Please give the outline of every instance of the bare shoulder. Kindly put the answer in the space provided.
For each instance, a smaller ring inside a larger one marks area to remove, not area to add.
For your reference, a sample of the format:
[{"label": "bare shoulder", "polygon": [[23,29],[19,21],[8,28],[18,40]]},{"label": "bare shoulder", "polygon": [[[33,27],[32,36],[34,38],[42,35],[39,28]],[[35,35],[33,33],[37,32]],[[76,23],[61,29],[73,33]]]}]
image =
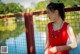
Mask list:
[{"label": "bare shoulder", "polygon": [[71,27],[69,23],[67,27],[67,32],[69,36],[69,37],[74,38],[75,38],[74,32],[72,26]]},{"label": "bare shoulder", "polygon": [[48,25],[50,25],[54,22],[49,22]]},{"label": "bare shoulder", "polygon": [[76,48],[77,46],[76,38],[74,34],[72,26],[68,25],[67,27],[67,31],[71,42],[71,44],[70,44],[72,48]]},{"label": "bare shoulder", "polygon": [[75,38],[74,32],[72,26],[68,25],[67,28],[67,32],[69,36],[69,38],[73,41],[74,41],[76,37]]},{"label": "bare shoulder", "polygon": [[67,26],[67,30],[69,31],[73,31],[73,29],[71,25],[69,23]]}]

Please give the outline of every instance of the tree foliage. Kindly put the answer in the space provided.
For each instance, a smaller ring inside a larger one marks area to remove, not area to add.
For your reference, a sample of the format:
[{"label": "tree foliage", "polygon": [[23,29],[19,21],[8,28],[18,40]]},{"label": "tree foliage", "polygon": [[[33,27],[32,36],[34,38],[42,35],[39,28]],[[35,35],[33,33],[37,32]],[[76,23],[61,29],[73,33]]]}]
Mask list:
[{"label": "tree foliage", "polygon": [[10,3],[6,4],[0,3],[0,14],[4,14],[13,13],[21,13],[26,11],[26,9],[24,9],[24,7],[15,3]]},{"label": "tree foliage", "polygon": [[33,8],[36,10],[30,9],[31,13],[32,12],[39,10],[45,10],[48,3],[51,2],[58,3],[59,2],[64,3],[65,7],[74,7],[78,5],[80,5],[80,0],[45,0],[47,1],[42,1],[36,4],[37,5]]},{"label": "tree foliage", "polygon": [[40,2],[35,6],[35,10],[45,10],[46,8],[46,1],[42,1]]},{"label": "tree foliage", "polygon": [[55,3],[59,2],[64,3],[65,6],[68,7],[72,7],[76,5],[79,5],[80,4],[80,0],[48,0],[51,2],[55,2]]}]

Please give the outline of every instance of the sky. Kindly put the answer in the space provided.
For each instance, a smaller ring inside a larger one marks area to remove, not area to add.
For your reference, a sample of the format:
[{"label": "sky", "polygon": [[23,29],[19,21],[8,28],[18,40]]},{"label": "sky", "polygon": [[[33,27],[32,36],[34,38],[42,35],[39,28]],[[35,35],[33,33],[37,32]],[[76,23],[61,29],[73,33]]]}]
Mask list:
[{"label": "sky", "polygon": [[37,3],[41,1],[46,1],[44,0],[0,0],[4,3],[11,3],[12,2],[21,4],[21,5],[25,7],[23,8],[29,8],[34,7]]}]

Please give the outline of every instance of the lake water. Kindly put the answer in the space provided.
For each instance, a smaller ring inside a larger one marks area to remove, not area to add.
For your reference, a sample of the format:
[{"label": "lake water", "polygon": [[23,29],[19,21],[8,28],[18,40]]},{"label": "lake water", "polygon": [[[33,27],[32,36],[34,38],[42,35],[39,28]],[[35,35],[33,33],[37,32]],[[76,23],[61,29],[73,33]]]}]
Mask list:
[{"label": "lake water", "polygon": [[[8,54],[27,54],[27,49],[26,40],[26,36],[24,31],[23,33],[21,33],[18,37],[14,38],[10,38],[3,42],[1,42],[6,44],[2,44],[8,46]],[[36,54],[44,54],[44,47],[45,43],[43,42],[45,42],[41,36],[41,32],[37,32],[33,33],[35,34],[35,42],[36,50]]]},{"label": "lake water", "polygon": [[23,33],[18,36],[19,37],[13,38],[9,38],[7,41],[6,39],[6,43],[8,47],[8,54],[27,54],[26,39],[25,32],[23,32]]},{"label": "lake water", "polygon": [[[23,33],[18,36],[19,37],[14,38],[10,38],[5,41],[5,43],[8,47],[8,54],[27,54],[27,50],[26,41],[26,36],[24,31]],[[40,32],[36,32],[34,33],[35,37],[35,42],[36,50],[36,54],[44,54],[44,51],[45,41],[44,37],[45,38],[43,34],[45,33]],[[78,47],[77,48],[70,51],[70,54],[80,54],[80,41],[79,43],[80,40],[76,41],[78,42]]]}]

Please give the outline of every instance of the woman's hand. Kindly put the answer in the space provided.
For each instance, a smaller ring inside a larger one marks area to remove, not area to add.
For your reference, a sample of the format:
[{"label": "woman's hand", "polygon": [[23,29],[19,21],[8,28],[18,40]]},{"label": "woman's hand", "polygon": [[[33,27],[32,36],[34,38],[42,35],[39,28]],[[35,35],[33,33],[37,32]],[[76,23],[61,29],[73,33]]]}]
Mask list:
[{"label": "woman's hand", "polygon": [[48,50],[51,51],[52,53],[56,53],[57,51],[57,47],[55,46],[56,47],[52,47]]},{"label": "woman's hand", "polygon": [[48,54],[48,49],[46,49],[44,53],[44,54]]}]

